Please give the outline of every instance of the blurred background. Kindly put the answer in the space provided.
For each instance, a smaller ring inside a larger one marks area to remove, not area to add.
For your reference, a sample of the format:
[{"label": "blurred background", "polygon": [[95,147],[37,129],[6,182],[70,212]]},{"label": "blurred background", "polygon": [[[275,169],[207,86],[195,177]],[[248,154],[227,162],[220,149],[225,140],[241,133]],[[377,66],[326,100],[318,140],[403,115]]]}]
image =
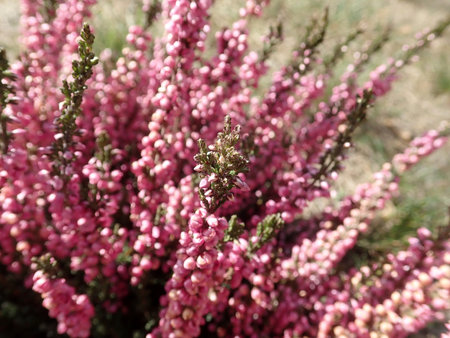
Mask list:
[{"label": "blurred background", "polygon": [[[404,148],[413,137],[431,128],[438,126],[440,121],[446,120],[450,122],[450,30],[422,53],[419,61],[403,69],[393,91],[378,101],[371,111],[366,122],[359,130],[355,139],[355,147],[350,153],[350,157],[336,187],[337,196],[341,197],[351,193],[356,185],[365,181],[397,152]],[[277,69],[290,58],[290,52],[301,39],[304,29],[312,15],[318,15],[328,4],[330,12],[330,25],[322,51],[330,50],[333,45],[361,25],[366,26],[366,32],[352,45],[345,59],[338,64],[337,78],[351,60],[353,52],[366,41],[377,36],[387,27],[391,27],[390,41],[372,60],[368,70],[387,60],[390,55],[397,56],[403,44],[413,42],[415,34],[428,27],[433,27],[439,20],[450,16],[450,0],[335,0],[331,1],[317,0],[273,0],[261,19],[250,22],[251,46],[258,50],[261,45],[261,36],[267,33],[270,25],[275,25],[280,19],[283,23],[285,40],[277,49],[270,60],[272,71]],[[429,157],[405,175],[401,183],[401,196],[393,200],[378,217],[372,229],[358,244],[352,264],[359,265],[388,251],[401,249],[409,235],[413,234],[416,228],[423,226],[434,228],[448,221],[447,209],[450,204],[450,144]],[[96,32],[96,52],[109,48],[118,56],[125,43],[128,25],[143,23],[144,17],[141,11],[141,3],[137,0],[99,0],[94,9],[94,15],[90,20]],[[5,46],[12,61],[21,51],[19,36],[20,0],[0,0],[0,45]],[[212,18],[212,31],[229,25],[238,18],[238,10],[245,1],[231,0],[215,0]],[[151,27],[155,35],[161,33],[161,24]],[[314,204],[307,212],[314,212],[320,207]],[[208,46],[214,48],[213,33]],[[270,79],[270,72],[263,83],[267,84]]]}]

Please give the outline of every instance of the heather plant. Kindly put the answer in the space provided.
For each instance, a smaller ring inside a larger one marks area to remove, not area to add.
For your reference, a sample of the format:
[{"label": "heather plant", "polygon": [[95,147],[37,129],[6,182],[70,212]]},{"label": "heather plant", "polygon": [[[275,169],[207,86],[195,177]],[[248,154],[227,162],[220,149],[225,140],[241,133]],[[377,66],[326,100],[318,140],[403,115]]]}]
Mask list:
[{"label": "heather plant", "polygon": [[[390,90],[401,69],[450,25],[449,18],[419,34],[413,44],[404,46],[402,52],[371,70],[368,80],[363,77],[371,58],[388,41],[388,30],[362,46],[342,75],[335,71],[349,47],[364,31],[358,27],[328,52],[322,50],[330,17],[327,10],[312,19],[287,65],[274,72],[269,88],[260,88],[271,56],[285,35],[281,23],[269,29],[260,51],[249,50],[247,22],[258,18],[270,1],[250,0],[244,2],[237,21],[215,33],[216,49],[207,57],[206,40],[210,33],[211,0],[144,0],[145,25],[130,27],[126,46],[118,58],[109,51],[94,55],[95,33],[87,23],[93,1],[22,1],[23,54],[11,66],[0,49],[0,253],[1,317],[10,320],[0,324],[2,334],[52,337],[57,333],[75,337],[187,337],[204,336],[233,337],[403,337],[419,331],[432,322],[448,322],[450,282],[449,226],[444,222],[435,235],[425,223],[404,249],[360,266],[349,266],[348,258],[361,235],[368,232],[378,211],[399,192],[399,180],[416,163],[445,144],[450,127],[445,123],[417,138],[351,195],[311,216],[304,211],[316,200],[332,201],[333,183],[342,171],[354,134],[378,99]],[[157,19],[165,24],[162,37],[152,37],[149,29]]]}]

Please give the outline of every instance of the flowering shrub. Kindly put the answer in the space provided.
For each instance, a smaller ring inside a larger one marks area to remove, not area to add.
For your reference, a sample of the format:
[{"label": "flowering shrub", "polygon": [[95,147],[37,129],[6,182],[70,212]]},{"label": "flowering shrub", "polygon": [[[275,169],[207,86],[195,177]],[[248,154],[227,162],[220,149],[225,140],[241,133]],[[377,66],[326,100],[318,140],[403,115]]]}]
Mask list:
[{"label": "flowering shrub", "polygon": [[[402,53],[373,70],[366,82],[360,78],[369,58],[387,41],[384,34],[364,47],[334,86],[331,81],[334,67],[360,30],[343,39],[330,55],[321,55],[318,48],[326,36],[328,13],[311,21],[289,64],[276,72],[266,93],[257,95],[258,84],[268,69],[268,58],[284,36],[281,25],[270,29],[261,51],[249,51],[247,25],[250,18],[259,16],[269,1],[248,0],[240,12],[240,20],[216,33],[217,49],[211,58],[203,53],[209,30],[210,0],[144,1],[147,25],[131,27],[121,56],[116,59],[106,51],[98,57],[93,52],[94,36],[89,26],[84,24],[94,0],[22,0],[23,55],[10,66],[2,49],[0,56],[0,225],[1,286],[26,302],[20,308],[3,305],[2,312],[11,314],[12,322],[32,316],[39,318],[33,333],[52,337],[55,323],[57,332],[72,337],[191,337],[195,336],[272,337],[329,336],[352,337],[404,337],[425,327],[430,321],[445,321],[450,304],[450,245],[447,226],[434,235],[424,226],[404,250],[358,268],[341,265],[362,234],[368,231],[377,211],[398,192],[398,180],[411,166],[446,143],[446,125],[413,140],[409,147],[376,173],[372,181],[357,188],[354,194],[343,199],[337,207],[328,207],[320,214],[306,218],[304,210],[314,199],[330,199],[331,185],[337,179],[355,131],[377,99],[388,92],[399,71],[450,24],[450,19],[419,35],[415,44],[404,47]],[[164,35],[153,39],[147,28],[158,18],[164,21]],[[47,314],[35,310],[38,294]],[[2,324],[4,331],[15,329]]]}]

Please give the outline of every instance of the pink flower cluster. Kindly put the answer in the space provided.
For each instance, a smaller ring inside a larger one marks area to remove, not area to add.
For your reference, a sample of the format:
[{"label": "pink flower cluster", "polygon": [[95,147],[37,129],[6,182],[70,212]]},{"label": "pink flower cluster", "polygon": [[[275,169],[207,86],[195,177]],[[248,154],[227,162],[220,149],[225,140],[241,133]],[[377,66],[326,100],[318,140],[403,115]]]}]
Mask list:
[{"label": "pink flower cluster", "polygon": [[188,226],[190,231],[180,233],[180,247],[177,252],[177,261],[173,267],[173,275],[166,285],[167,296],[162,299],[163,304],[167,303],[167,307],[161,312],[160,331],[158,329],[153,335],[162,334],[163,337],[176,336],[198,336],[206,314],[211,311],[210,306],[211,290],[215,283],[214,274],[219,256],[217,245],[222,238],[228,224],[226,220],[210,214],[203,208],[199,208],[191,217]]},{"label": "pink flower cluster", "polygon": [[[264,39],[262,50],[250,50],[248,23],[261,15],[270,0],[245,0],[237,21],[214,34],[216,49],[205,54],[210,28],[211,0],[144,0],[143,11],[163,20],[164,34],[154,38],[147,28],[150,23],[130,27],[125,48],[119,56],[106,49],[99,57],[100,63],[77,71],[75,60],[86,62],[90,36],[78,35],[95,1],[75,0],[66,1],[22,0],[23,55],[10,66],[12,76],[0,67],[0,85],[6,97],[0,97],[0,142],[4,150],[0,158],[0,262],[8,274],[41,296],[49,317],[57,320],[57,333],[86,338],[96,331],[112,337],[118,322],[128,336],[167,337],[193,337],[203,335],[234,337],[404,337],[425,327],[431,321],[448,322],[450,295],[450,247],[448,227],[435,239],[425,223],[405,249],[358,268],[346,268],[346,258],[352,254],[360,236],[369,231],[378,211],[399,192],[399,181],[409,168],[445,144],[449,126],[427,132],[375,174],[373,180],[356,188],[355,193],[312,217],[303,212],[315,199],[328,199],[353,141],[353,133],[379,98],[389,92],[402,67],[415,59],[417,52],[441,34],[450,22],[446,21],[418,36],[415,44],[404,47],[401,55],[374,68],[366,81],[361,75],[384,40],[377,40],[357,53],[341,77],[335,75],[318,48],[326,35],[328,14],[313,20],[290,62],[275,73],[265,92],[261,79],[267,72],[272,51],[283,38],[281,30],[272,29]],[[336,62],[349,47],[343,44],[331,58]],[[15,105],[5,100],[14,97]]]},{"label": "pink flower cluster", "polygon": [[58,319],[58,326],[57,330],[60,335],[66,333],[72,337],[89,337],[91,324],[90,321],[94,313],[94,309],[90,302],[86,294],[76,294],[74,287],[67,284],[65,279],[49,279],[42,271],[38,270],[33,276],[33,290],[41,294],[43,301],[43,306],[49,310],[49,316]]}]

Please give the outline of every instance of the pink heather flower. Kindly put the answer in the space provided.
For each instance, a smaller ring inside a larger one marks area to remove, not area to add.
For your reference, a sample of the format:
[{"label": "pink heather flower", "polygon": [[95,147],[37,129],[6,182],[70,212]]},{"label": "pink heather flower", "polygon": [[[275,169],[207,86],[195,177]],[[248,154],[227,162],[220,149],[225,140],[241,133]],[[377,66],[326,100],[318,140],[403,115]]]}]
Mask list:
[{"label": "pink heather flower", "polygon": [[66,284],[65,279],[55,279],[49,280],[41,271],[37,271],[33,277],[33,290],[42,294],[44,307],[49,308],[49,316],[58,319],[58,333],[62,334],[66,333],[72,337],[79,337],[81,338],[90,336],[91,319],[94,315],[94,309],[86,295],[79,295],[75,294],[74,288]]},{"label": "pink heather flower", "polygon": [[[132,25],[126,35],[126,44],[119,56],[107,49],[100,54],[101,64],[87,67],[82,42],[91,44],[78,34],[95,0],[41,1],[22,0],[23,56],[9,67],[16,80],[0,69],[2,91],[18,102],[1,105],[0,142],[0,261],[19,284],[5,287],[13,295],[23,285],[39,294],[49,316],[57,321],[57,332],[72,337],[90,337],[92,325],[99,325],[110,334],[113,326],[102,311],[112,312],[117,319],[139,316],[134,323],[148,323],[134,331],[151,330],[147,337],[193,337],[204,335],[223,337],[374,336],[404,337],[425,327],[430,321],[444,321],[449,309],[450,271],[450,244],[445,230],[437,237],[425,223],[404,249],[361,267],[345,269],[341,261],[351,253],[362,233],[370,232],[377,212],[399,193],[399,180],[407,170],[446,143],[446,125],[416,138],[367,182],[337,203],[330,203],[313,217],[304,212],[315,199],[336,197],[332,183],[337,179],[351,141],[355,120],[371,112],[358,110],[369,92],[368,106],[390,91],[402,67],[414,60],[413,54],[440,35],[448,22],[418,36],[414,44],[403,47],[404,54],[368,70],[369,78],[361,83],[362,67],[368,67],[369,51],[379,49],[376,42],[354,54],[354,59],[339,80],[316,49],[326,32],[327,15],[314,21],[307,37],[296,47],[288,64],[274,72],[264,93],[261,78],[268,72],[270,55],[283,36],[273,28],[263,40],[262,50],[253,51],[249,42],[249,21],[262,15],[270,0],[245,0],[235,22],[211,35],[211,0],[183,0],[143,1],[146,26]],[[162,19],[163,36],[154,38],[146,27],[155,19]],[[73,89],[80,81],[76,63],[92,72],[81,88]],[[215,38],[215,50],[203,54],[210,37]],[[234,148],[221,149],[232,138]],[[347,44],[336,49],[342,52],[348,50]],[[68,80],[64,93],[58,88]]]}]

